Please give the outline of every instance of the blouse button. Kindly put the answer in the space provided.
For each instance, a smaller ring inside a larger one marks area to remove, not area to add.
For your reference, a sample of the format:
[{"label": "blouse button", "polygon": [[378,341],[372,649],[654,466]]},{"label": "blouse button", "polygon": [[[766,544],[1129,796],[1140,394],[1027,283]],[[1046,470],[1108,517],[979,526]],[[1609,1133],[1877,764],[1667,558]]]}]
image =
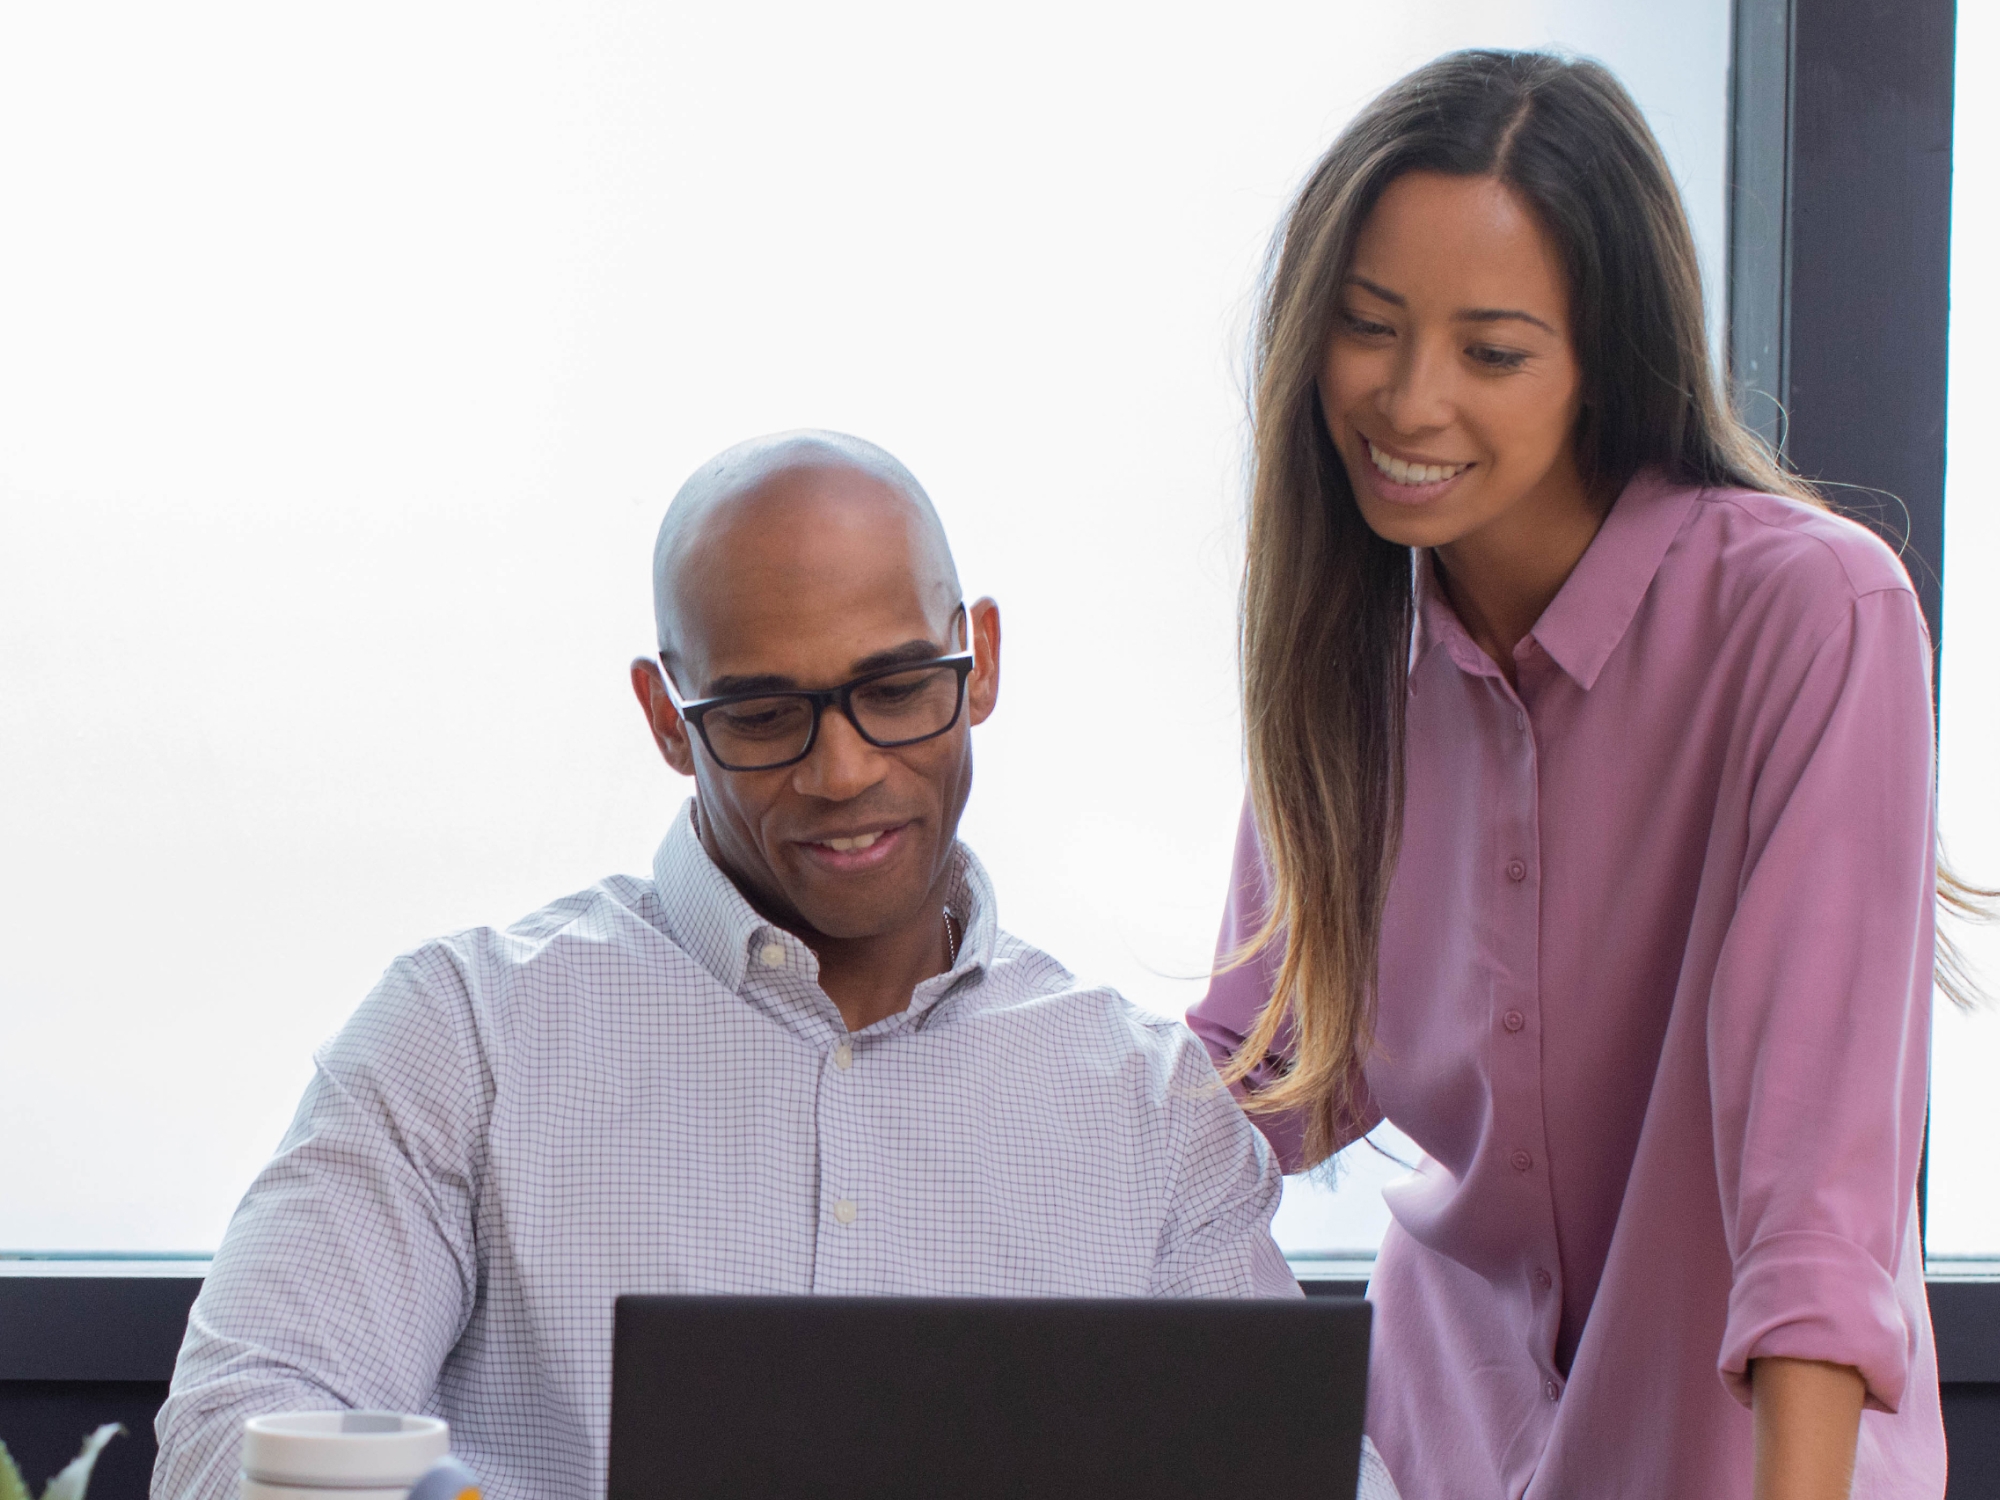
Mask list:
[{"label": "blouse button", "polygon": [[1523,861],[1517,859],[1509,862],[1506,868],[1506,874],[1508,879],[1513,882],[1522,882],[1525,878],[1527,869]]},{"label": "blouse button", "polygon": [[1502,1023],[1506,1031],[1510,1033],[1517,1033],[1523,1029],[1526,1023],[1525,1015],[1520,1010],[1510,1010],[1502,1017]]},{"label": "blouse button", "polygon": [[1526,1150],[1517,1150],[1510,1156],[1510,1163],[1517,1172],[1526,1172],[1533,1166],[1532,1158]]},{"label": "blouse button", "polygon": [[1555,1379],[1551,1378],[1544,1383],[1544,1394],[1549,1401],[1554,1402],[1558,1400],[1560,1395],[1560,1389]]},{"label": "blouse button", "polygon": [[1534,1277],[1536,1285],[1541,1291],[1546,1292],[1552,1288],[1553,1279],[1550,1273],[1545,1269],[1537,1269]]}]

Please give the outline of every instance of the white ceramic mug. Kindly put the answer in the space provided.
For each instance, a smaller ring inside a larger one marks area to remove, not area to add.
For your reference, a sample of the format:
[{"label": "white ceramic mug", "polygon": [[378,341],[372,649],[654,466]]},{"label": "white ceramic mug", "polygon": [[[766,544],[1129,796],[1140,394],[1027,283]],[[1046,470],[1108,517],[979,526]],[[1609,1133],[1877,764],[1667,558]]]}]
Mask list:
[{"label": "white ceramic mug", "polygon": [[279,1413],[250,1419],[244,1428],[240,1500],[404,1500],[414,1482],[449,1451],[449,1428],[444,1421],[431,1417],[382,1412],[331,1411]]}]

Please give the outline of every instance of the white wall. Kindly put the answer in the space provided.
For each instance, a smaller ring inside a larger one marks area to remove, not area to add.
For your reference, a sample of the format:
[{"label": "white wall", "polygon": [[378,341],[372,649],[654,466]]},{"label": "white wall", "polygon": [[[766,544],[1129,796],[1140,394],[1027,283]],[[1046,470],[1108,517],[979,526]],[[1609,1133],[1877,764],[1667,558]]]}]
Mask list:
[{"label": "white wall", "polygon": [[[1191,5],[235,5],[196,0],[178,6],[11,6],[0,22],[0,874],[0,1248],[206,1248],[286,1122],[310,1060],[396,951],[442,929],[510,918],[611,871],[642,869],[684,788],[656,762],[623,681],[627,659],[650,648],[647,555],[660,509],[690,467],[740,436],[804,423],[856,430],[898,451],[934,492],[972,589],[1000,597],[1008,630],[1004,702],[978,740],[979,783],[965,831],[996,873],[1009,926],[1167,1013],[1197,998],[1211,948],[1241,783],[1232,658],[1244,326],[1255,267],[1289,189],[1357,104],[1407,68],[1453,45],[1563,43],[1609,60],[1646,106],[1686,187],[1713,288],[1720,285],[1728,5],[1725,0]],[[1381,1226],[1368,1168],[1340,1195],[1294,1194],[1284,1223],[1293,1245],[1371,1243]],[[1116,679],[1072,664],[1111,653],[1127,663]]]}]

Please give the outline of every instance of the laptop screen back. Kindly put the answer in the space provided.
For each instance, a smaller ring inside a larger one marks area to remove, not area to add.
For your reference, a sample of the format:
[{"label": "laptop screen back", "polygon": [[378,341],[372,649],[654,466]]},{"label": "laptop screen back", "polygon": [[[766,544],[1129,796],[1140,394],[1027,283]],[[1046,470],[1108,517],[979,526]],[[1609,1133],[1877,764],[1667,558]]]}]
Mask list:
[{"label": "laptop screen back", "polygon": [[1358,1477],[1370,1310],[1361,1300],[1138,1300],[624,1296],[617,1308],[608,1500],[932,1500],[1069,1500],[1164,1500],[1178,1496],[1351,1497]]}]

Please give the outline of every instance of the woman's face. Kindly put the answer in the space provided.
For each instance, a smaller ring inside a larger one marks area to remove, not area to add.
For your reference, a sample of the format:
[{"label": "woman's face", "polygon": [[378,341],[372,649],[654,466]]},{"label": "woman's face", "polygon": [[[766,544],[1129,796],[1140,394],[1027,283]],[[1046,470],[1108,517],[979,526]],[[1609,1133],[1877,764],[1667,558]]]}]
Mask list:
[{"label": "woman's face", "polygon": [[1576,467],[1572,441],[1580,408],[1581,375],[1570,338],[1567,281],[1557,250],[1526,205],[1499,180],[1413,172],[1391,183],[1361,229],[1318,381],[1322,411],[1367,522],[1381,537],[1404,546],[1443,547],[1466,541],[1531,546],[1541,522],[1589,504]]}]

